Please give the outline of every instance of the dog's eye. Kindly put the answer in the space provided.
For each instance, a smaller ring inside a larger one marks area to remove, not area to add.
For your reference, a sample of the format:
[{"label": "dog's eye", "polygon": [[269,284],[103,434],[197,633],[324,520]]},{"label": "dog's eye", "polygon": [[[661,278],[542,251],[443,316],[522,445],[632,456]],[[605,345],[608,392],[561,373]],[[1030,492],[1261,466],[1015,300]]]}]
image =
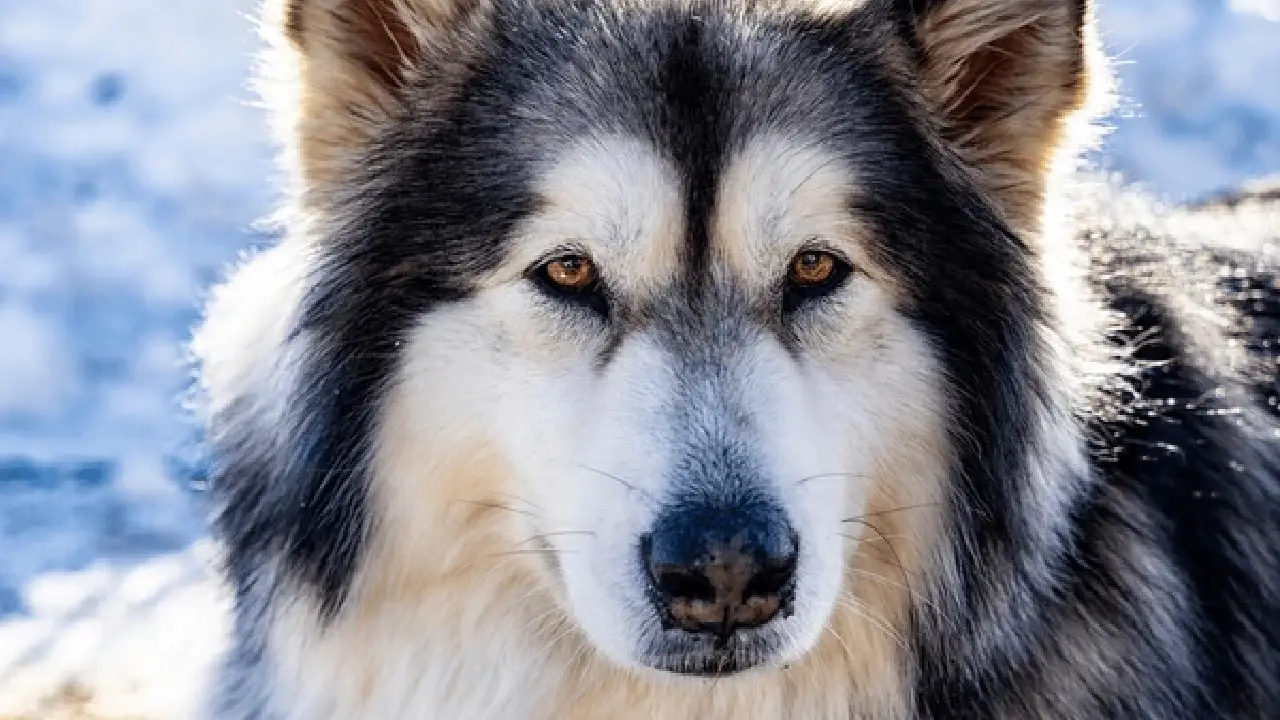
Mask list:
[{"label": "dog's eye", "polygon": [[819,250],[807,250],[800,253],[793,258],[788,269],[787,284],[784,294],[784,309],[788,311],[796,309],[806,301],[829,293],[841,285],[848,277],[852,269],[850,265],[833,253]]},{"label": "dog's eye", "polygon": [[565,255],[548,260],[533,270],[532,277],[543,290],[554,297],[584,306],[603,315],[607,315],[607,304],[597,265],[586,255]]},{"label": "dog's eye", "polygon": [[582,291],[592,285],[597,279],[597,272],[594,264],[591,259],[584,256],[567,256],[552,260],[544,265],[542,271],[547,281],[555,287],[572,292]]},{"label": "dog's eye", "polygon": [[794,284],[804,287],[812,287],[826,283],[836,271],[837,259],[830,253],[815,251],[807,251],[796,256],[793,260],[790,268],[789,277]]}]

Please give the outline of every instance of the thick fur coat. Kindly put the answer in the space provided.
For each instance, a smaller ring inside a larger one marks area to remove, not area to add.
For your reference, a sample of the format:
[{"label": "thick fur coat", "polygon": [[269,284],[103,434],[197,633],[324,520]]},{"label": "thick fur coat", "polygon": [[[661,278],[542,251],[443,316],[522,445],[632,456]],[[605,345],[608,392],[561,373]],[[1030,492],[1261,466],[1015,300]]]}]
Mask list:
[{"label": "thick fur coat", "polygon": [[[1077,179],[1073,163],[1109,90],[1085,0],[287,0],[266,4],[261,20],[270,45],[261,76],[289,179],[278,244],[246,261],[215,293],[194,344],[212,459],[216,525],[236,606],[235,639],[210,692],[207,716],[221,720],[689,718],[1271,718],[1280,706],[1280,448],[1275,200],[1257,190],[1194,209],[1158,210],[1142,197]],[[718,539],[731,538],[736,565],[724,563]]]}]

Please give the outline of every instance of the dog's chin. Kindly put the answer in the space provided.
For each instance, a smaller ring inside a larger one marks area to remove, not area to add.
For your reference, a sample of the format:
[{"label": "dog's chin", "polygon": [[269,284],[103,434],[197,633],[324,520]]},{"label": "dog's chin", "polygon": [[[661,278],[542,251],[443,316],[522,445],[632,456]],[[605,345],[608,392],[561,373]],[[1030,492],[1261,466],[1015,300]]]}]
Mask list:
[{"label": "dog's chin", "polygon": [[750,632],[736,635],[726,640],[711,637],[693,636],[677,631],[663,631],[638,659],[638,665],[667,677],[676,676],[694,679],[717,679],[740,675],[779,665],[781,655],[778,641],[770,632]]},{"label": "dog's chin", "polygon": [[647,668],[663,675],[695,680],[702,679],[718,679],[742,675],[754,670],[770,667],[771,663],[716,653],[683,656],[678,658],[664,657],[648,661]]}]

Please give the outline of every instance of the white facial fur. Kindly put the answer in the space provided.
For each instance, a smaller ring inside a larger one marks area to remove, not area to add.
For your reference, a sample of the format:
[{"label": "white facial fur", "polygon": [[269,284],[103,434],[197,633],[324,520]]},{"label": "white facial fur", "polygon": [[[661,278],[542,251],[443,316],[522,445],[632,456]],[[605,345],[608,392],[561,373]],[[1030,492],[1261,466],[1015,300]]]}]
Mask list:
[{"label": "white facial fur", "polygon": [[[453,467],[471,454],[498,458],[493,478],[468,467],[467,481],[446,487],[383,488],[395,527],[411,527],[410,513],[443,493],[512,506],[497,535],[485,531],[485,545],[519,555],[594,647],[621,666],[645,667],[660,624],[649,602],[637,547],[663,499],[673,495],[673,452],[687,446],[671,412],[688,398],[690,378],[681,377],[680,351],[642,321],[627,329],[602,364],[599,357],[612,340],[607,322],[582,311],[563,312],[523,277],[530,265],[563,247],[591,255],[611,289],[628,303],[659,303],[681,271],[684,194],[675,168],[639,140],[605,136],[580,143],[549,166],[543,180],[544,209],[520,229],[512,256],[473,299],[425,317],[410,348],[385,426],[378,476],[427,478],[423,468]],[[794,663],[816,646],[858,581],[847,573],[862,529],[844,521],[880,504],[931,494],[934,477],[919,477],[923,490],[882,485],[901,481],[902,454],[939,458],[932,359],[923,341],[892,305],[893,288],[867,259],[865,231],[845,207],[856,177],[820,148],[762,138],[735,157],[721,181],[712,226],[712,274],[748,298],[768,298],[797,252],[816,243],[847,256],[857,270],[832,300],[796,319],[790,348],[763,322],[724,358],[740,418],[717,417],[716,407],[701,408],[696,421],[752,449],[767,490],[779,500],[800,539],[795,611],[759,631],[769,644],[769,664]],[[426,457],[413,439],[442,435],[460,458]],[[441,543],[425,528],[393,542],[418,547]]]}]

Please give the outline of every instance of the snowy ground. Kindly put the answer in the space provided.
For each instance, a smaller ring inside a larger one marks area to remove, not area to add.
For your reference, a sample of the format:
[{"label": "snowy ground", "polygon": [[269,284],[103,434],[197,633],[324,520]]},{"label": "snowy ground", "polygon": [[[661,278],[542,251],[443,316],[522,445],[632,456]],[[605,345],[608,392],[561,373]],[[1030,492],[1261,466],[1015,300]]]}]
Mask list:
[{"label": "snowy ground", "polygon": [[[243,86],[255,40],[244,17],[249,0],[0,0],[0,719],[76,717],[77,707],[110,718],[171,718],[183,716],[202,664],[218,645],[224,620],[221,599],[207,580],[208,547],[203,542],[188,430],[180,421],[175,398],[186,380],[180,345],[194,316],[200,291],[240,249],[262,241],[248,227],[269,206],[271,169],[260,118]],[[1100,164],[1175,199],[1195,197],[1280,168],[1280,0],[1102,0],[1103,39],[1121,61],[1121,89],[1128,98]]]}]

